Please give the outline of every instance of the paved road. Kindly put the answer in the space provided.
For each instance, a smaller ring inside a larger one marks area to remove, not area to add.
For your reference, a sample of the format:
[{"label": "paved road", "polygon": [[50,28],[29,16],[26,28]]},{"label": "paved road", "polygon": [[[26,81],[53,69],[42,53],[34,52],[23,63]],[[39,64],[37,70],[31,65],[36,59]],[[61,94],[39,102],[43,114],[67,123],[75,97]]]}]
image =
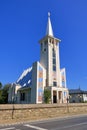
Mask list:
[{"label": "paved road", "polygon": [[50,120],[40,121],[29,123],[20,124],[18,125],[19,124],[13,125],[2,127],[0,127],[0,130],[87,130],[87,115],[83,115],[85,116],[77,116],[69,117],[62,119],[64,118],[58,119],[52,119]]}]

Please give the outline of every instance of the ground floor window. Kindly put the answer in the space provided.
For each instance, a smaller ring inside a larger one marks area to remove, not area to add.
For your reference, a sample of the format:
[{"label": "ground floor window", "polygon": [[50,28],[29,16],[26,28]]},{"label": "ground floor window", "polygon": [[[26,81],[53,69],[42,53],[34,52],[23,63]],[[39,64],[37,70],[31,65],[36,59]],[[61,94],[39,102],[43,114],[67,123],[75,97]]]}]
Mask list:
[{"label": "ground floor window", "polygon": [[20,98],[21,101],[25,101],[25,93],[21,93]]}]

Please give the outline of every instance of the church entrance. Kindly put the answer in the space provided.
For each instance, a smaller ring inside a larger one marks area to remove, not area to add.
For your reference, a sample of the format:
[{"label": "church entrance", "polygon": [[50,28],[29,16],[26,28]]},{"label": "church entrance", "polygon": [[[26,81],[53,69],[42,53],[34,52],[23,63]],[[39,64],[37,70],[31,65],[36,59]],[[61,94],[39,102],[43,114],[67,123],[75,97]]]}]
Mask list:
[{"label": "church entrance", "polygon": [[55,91],[53,91],[53,103],[57,103],[57,92]]}]

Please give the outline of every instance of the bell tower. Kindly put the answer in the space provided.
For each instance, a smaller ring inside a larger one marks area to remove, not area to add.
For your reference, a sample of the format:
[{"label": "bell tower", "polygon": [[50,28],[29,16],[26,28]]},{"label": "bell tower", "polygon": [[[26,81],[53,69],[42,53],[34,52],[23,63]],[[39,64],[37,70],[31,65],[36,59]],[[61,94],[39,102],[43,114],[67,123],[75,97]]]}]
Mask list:
[{"label": "bell tower", "polygon": [[59,51],[59,44],[61,40],[57,38],[54,37],[53,32],[53,31],[50,18],[50,13],[48,13],[48,20],[46,32],[46,36],[44,37],[39,41],[40,45],[40,62],[42,65],[46,70],[46,87],[52,86],[53,87],[59,87],[61,86],[60,75],[60,66]]}]

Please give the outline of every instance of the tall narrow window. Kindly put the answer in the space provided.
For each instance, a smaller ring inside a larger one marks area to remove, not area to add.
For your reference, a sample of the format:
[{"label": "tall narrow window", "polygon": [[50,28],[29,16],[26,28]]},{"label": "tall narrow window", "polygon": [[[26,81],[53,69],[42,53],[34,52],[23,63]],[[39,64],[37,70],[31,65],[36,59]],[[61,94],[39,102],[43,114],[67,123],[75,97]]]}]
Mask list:
[{"label": "tall narrow window", "polygon": [[41,50],[43,50],[43,44],[41,42]]},{"label": "tall narrow window", "polygon": [[57,86],[57,82],[53,82],[53,86]]},{"label": "tall narrow window", "polygon": [[56,65],[56,60],[57,59],[53,58],[53,65]]},{"label": "tall narrow window", "polygon": [[52,61],[53,59],[53,71],[56,71],[56,53],[53,47],[52,51],[52,55],[53,57]]},{"label": "tall narrow window", "polygon": [[53,58],[56,58],[56,54],[54,49],[53,47],[52,52]]},{"label": "tall narrow window", "polygon": [[53,71],[56,71],[56,66],[53,65]]}]

